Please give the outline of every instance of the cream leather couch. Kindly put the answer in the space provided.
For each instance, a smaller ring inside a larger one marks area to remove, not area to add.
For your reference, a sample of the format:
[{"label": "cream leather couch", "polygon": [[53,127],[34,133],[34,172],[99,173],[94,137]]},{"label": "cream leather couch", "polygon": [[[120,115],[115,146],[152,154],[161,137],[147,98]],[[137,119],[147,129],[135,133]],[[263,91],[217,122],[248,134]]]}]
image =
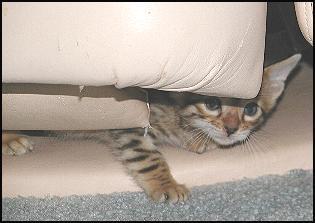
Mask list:
[{"label": "cream leather couch", "polygon": [[313,46],[313,2],[295,2],[295,9],[298,22],[300,28],[306,40]]},{"label": "cream leather couch", "polygon": [[262,77],[266,20],[266,3],[51,3],[2,3],[3,32],[2,67],[4,92],[3,97],[3,128],[12,130],[21,129],[93,129],[139,127],[148,126],[148,108],[146,104],[146,94],[138,90],[122,91],[116,90],[128,87],[152,88],[170,91],[189,91],[202,94],[248,98],[255,97],[259,91]]},{"label": "cream leather couch", "polygon": [[[3,128],[8,130],[31,129],[95,129],[145,127],[149,125],[149,109],[144,88],[151,88],[170,91],[189,91],[201,94],[246,98],[255,97],[260,88],[264,58],[266,23],[266,3],[220,3],[2,3],[2,75],[2,114]],[[261,132],[268,133],[259,140],[256,152],[239,147],[232,150],[218,150],[202,155],[166,148],[162,149],[176,179],[189,187],[269,174],[282,174],[294,168],[312,169],[312,135],[313,127],[311,123],[313,107],[312,101],[313,83],[312,67],[302,64],[303,69],[299,70],[291,82],[277,111]],[[34,152],[20,157],[2,157],[3,196],[34,196],[109,193],[123,191],[140,190],[125,173],[121,165],[114,161],[109,151],[103,149],[107,145],[98,145],[88,142],[62,142],[46,138],[33,138],[35,145]]]}]

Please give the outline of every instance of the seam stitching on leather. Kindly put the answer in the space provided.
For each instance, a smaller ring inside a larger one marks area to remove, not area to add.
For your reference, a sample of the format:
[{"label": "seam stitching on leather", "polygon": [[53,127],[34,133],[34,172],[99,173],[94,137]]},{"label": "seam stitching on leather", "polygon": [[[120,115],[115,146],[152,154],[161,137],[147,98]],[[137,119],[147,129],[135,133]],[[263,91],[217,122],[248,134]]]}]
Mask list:
[{"label": "seam stitching on leather", "polygon": [[148,121],[148,125],[144,127],[145,129],[144,137],[145,136],[146,136],[148,129],[148,128],[152,128],[150,122],[151,111],[150,107],[149,94],[147,90],[142,88],[139,88],[140,91],[144,92],[144,93],[146,96],[146,102],[148,113],[148,117],[147,115]]},{"label": "seam stitching on leather", "polygon": [[306,28],[307,32],[307,39],[312,42],[312,40],[310,36],[309,24],[308,23],[307,8],[307,4],[305,1],[304,4],[305,8],[304,6],[304,12],[306,23],[307,30]]}]

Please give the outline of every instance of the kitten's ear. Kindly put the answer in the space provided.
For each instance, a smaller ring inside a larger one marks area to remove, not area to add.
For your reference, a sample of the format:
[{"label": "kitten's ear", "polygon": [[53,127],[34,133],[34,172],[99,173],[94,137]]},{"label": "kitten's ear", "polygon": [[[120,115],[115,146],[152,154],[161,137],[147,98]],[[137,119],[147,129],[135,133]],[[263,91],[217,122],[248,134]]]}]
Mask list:
[{"label": "kitten's ear", "polygon": [[270,66],[264,69],[264,73],[263,77],[262,88],[260,94],[263,98],[270,108],[274,106],[276,102],[276,101],[282,93],[284,89],[285,85],[285,82],[287,78],[291,72],[296,66],[300,60],[301,58],[301,54],[296,54],[284,60]]},{"label": "kitten's ear", "polygon": [[280,81],[284,82],[287,78],[290,73],[296,66],[300,60],[301,58],[301,54],[296,54],[284,60],[270,66],[264,69],[264,75],[267,74],[270,81]]}]

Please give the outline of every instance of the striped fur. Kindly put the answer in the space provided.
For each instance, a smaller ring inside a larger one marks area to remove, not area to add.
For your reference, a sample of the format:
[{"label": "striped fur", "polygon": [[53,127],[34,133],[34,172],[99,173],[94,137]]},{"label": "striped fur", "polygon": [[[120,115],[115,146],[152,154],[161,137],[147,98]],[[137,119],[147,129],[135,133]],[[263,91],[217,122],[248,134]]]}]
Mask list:
[{"label": "striped fur", "polygon": [[[189,190],[183,185],[177,183],[171,173],[168,165],[162,154],[158,149],[161,145],[171,145],[198,153],[203,153],[211,148],[232,146],[249,138],[251,132],[258,128],[266,119],[267,115],[271,112],[284,88],[284,82],[290,72],[296,65],[300,57],[295,56],[266,69],[261,90],[257,97],[249,100],[226,98],[217,98],[188,93],[170,93],[154,91],[149,91],[152,101],[150,102],[151,114],[150,121],[152,128],[149,129],[148,134],[144,137],[144,130],[140,128],[86,132],[68,132],[58,133],[60,138],[90,140],[103,144],[109,145],[115,155],[122,163],[138,185],[143,188],[147,195],[157,202],[167,200],[174,203],[186,200],[189,196]],[[26,141],[24,137],[13,135],[3,134],[2,154],[18,155],[32,149],[31,144]],[[253,108],[249,103],[255,103]],[[216,107],[217,103],[221,106]]]}]

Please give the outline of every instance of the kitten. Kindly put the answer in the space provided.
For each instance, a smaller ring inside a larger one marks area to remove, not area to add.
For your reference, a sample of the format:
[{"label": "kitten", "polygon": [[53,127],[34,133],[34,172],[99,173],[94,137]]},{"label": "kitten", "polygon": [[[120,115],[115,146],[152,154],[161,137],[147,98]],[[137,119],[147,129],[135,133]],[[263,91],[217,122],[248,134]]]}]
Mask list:
[{"label": "kitten", "polygon": [[[286,80],[289,74],[295,67],[302,56],[298,54],[264,69],[262,86],[258,95],[252,99],[221,98],[212,96],[206,96],[190,93],[178,93],[150,91],[150,107],[151,111],[150,120],[152,128],[149,128],[147,133],[144,137],[144,129],[140,128],[86,132],[69,131],[56,134],[60,137],[90,140],[105,144],[110,144],[113,152],[123,164],[139,186],[143,188],[146,194],[155,201],[162,201],[167,200],[174,203],[186,200],[189,196],[189,190],[183,185],[176,182],[171,173],[167,163],[158,147],[164,145],[173,145],[197,153],[202,153],[214,147],[230,147],[249,138],[251,133],[263,123],[276,105],[277,101],[284,89]],[[31,144],[23,137],[3,135],[2,153],[17,155],[32,150]]]}]

